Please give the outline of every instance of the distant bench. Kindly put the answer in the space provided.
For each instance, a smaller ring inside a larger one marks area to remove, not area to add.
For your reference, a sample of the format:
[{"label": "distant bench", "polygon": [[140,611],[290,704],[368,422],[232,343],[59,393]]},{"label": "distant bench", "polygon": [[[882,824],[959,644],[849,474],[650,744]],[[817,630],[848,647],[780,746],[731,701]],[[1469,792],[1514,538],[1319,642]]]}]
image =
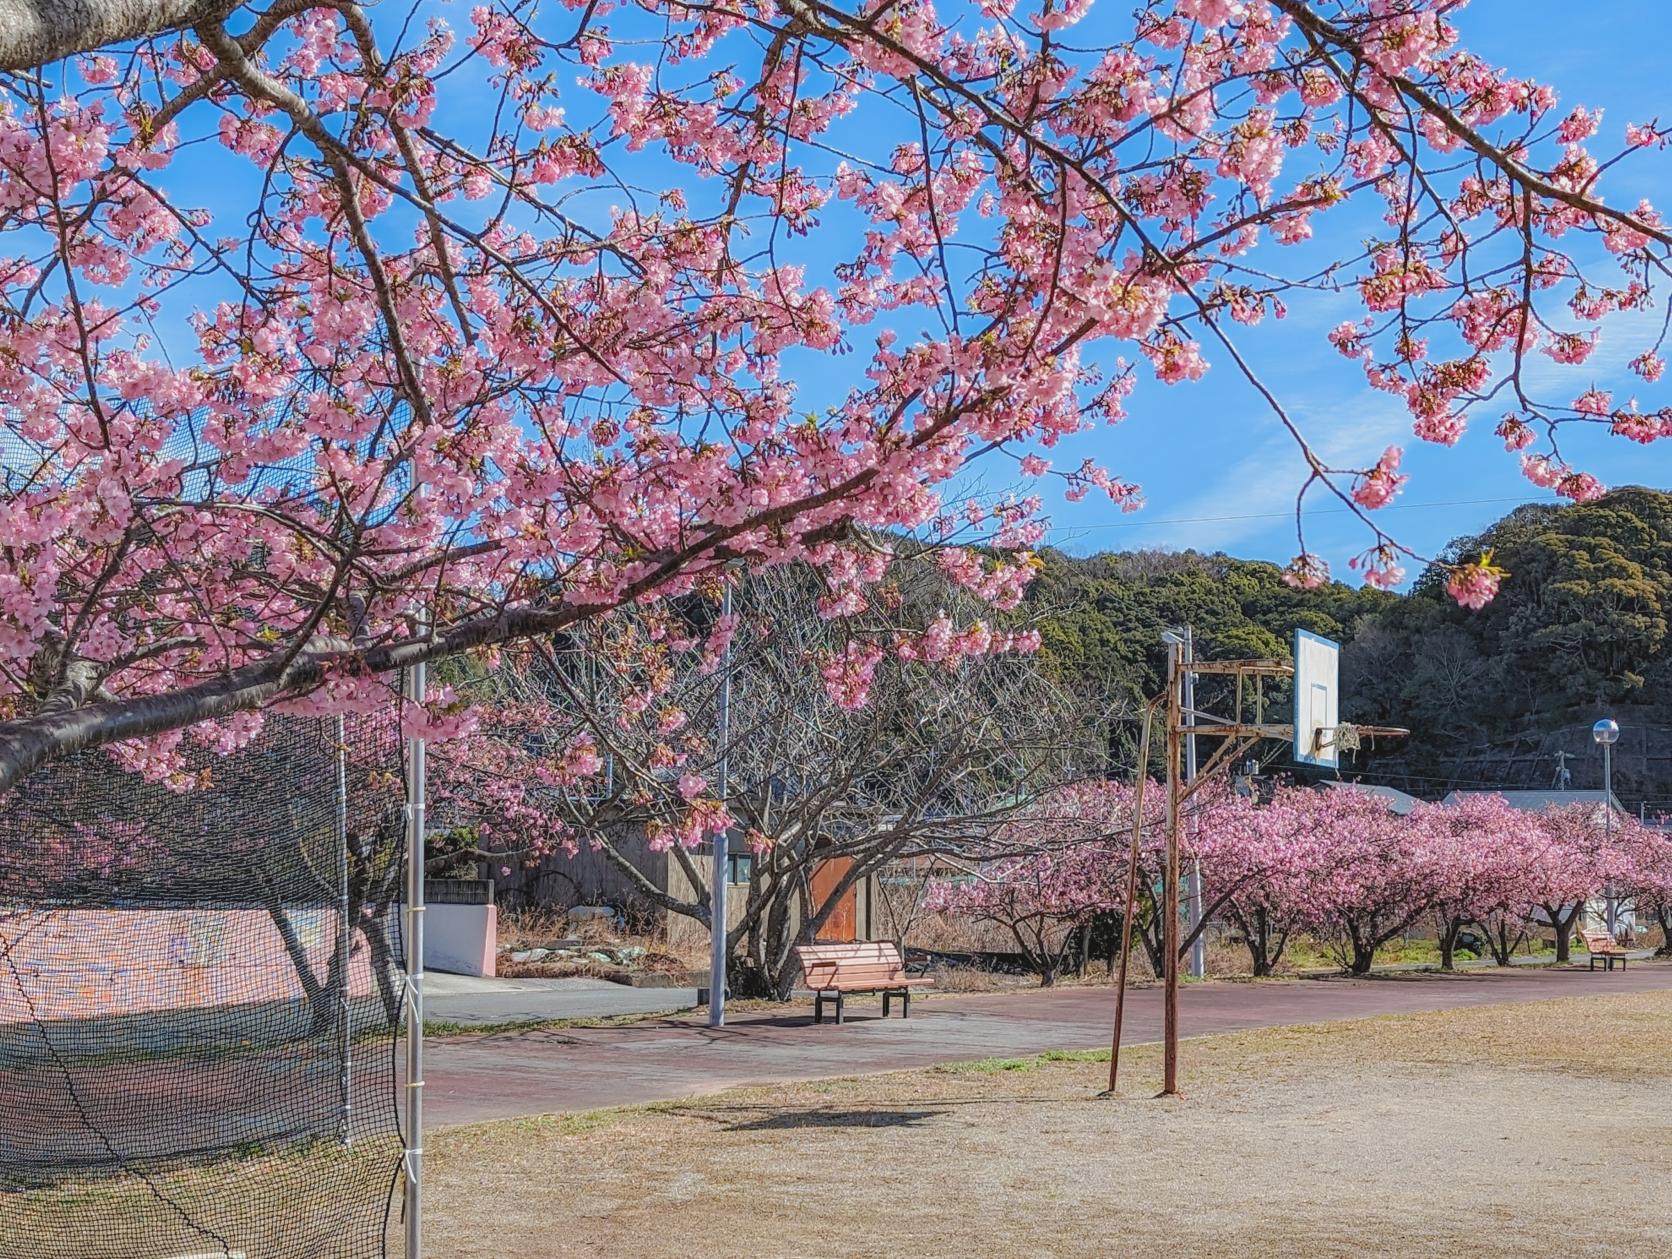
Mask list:
[{"label": "distant bench", "polygon": [[831,999],[835,1005],[835,1023],[843,1023],[845,993],[882,993],[882,1016],[888,1017],[891,998],[898,997],[902,1000],[902,1017],[908,1018],[912,987],[931,983],[927,978],[909,976],[898,949],[892,943],[855,942],[847,943],[799,945],[794,949],[804,973],[806,985],[815,993],[815,1023],[823,1023],[824,1003]]},{"label": "distant bench", "polygon": [[1600,957],[1605,961],[1605,971],[1611,971],[1617,958],[1623,971],[1625,967],[1628,955],[1627,949],[1605,931],[1594,931],[1581,928],[1579,933],[1589,955],[1589,969],[1594,971],[1596,960]]}]

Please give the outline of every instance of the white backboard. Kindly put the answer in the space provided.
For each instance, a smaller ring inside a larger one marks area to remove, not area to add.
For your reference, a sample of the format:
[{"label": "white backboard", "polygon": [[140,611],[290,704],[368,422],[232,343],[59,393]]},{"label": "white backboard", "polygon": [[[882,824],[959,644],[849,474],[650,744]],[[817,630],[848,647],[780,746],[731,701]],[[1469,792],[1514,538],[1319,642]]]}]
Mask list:
[{"label": "white backboard", "polygon": [[1339,751],[1333,740],[1334,729],[1339,723],[1339,643],[1301,629],[1295,629],[1293,646],[1294,684],[1293,754],[1296,763],[1334,768],[1339,765]]}]

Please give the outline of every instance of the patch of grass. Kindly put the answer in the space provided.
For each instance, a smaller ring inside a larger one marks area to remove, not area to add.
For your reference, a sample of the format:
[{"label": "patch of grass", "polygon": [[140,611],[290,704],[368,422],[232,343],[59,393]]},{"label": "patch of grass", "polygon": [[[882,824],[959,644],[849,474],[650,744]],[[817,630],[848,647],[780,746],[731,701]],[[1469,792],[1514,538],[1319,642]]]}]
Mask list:
[{"label": "patch of grass", "polygon": [[940,1072],[952,1074],[972,1073],[977,1074],[995,1074],[1005,1072],[1019,1072],[1034,1070],[1039,1064],[1037,1058],[1003,1058],[994,1057],[989,1058],[942,1064],[933,1069]]},{"label": "patch of grass", "polygon": [[936,1072],[951,1074],[995,1074],[1033,1071],[1050,1064],[1081,1064],[1107,1062],[1110,1057],[1110,1050],[1049,1050],[1037,1055],[1008,1058],[997,1057],[942,1064],[930,1069]]},{"label": "patch of grass", "polygon": [[1041,1062],[1071,1063],[1087,1063],[1108,1062],[1112,1052],[1106,1048],[1096,1050],[1049,1050],[1037,1056]]}]

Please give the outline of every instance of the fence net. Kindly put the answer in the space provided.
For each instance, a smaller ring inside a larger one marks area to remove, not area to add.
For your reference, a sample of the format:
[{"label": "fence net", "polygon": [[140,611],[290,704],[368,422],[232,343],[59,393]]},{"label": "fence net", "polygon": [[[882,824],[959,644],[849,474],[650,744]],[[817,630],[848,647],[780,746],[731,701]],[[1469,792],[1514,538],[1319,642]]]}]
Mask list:
[{"label": "fence net", "polygon": [[257,738],[237,751],[184,741],[177,776],[162,784],[120,767],[107,751],[90,752],[43,768],[0,802],[0,1259],[357,1259],[386,1255],[400,1161],[395,1054],[403,994],[398,914],[404,853],[403,790],[397,723],[388,718],[269,718]]}]

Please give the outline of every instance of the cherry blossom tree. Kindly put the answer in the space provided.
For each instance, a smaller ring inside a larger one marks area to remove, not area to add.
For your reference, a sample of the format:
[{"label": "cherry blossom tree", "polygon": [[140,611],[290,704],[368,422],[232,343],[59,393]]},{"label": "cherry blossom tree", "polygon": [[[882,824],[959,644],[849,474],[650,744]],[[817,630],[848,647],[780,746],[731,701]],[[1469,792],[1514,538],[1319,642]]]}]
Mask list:
[{"label": "cherry blossom tree", "polygon": [[[827,574],[834,614],[866,600],[879,577],[871,531],[993,544],[959,552],[951,573],[1001,604],[1013,598],[1043,524],[1040,478],[1136,506],[1139,490],[1100,466],[1050,466],[1062,438],[1118,419],[1140,377],[1186,383],[1215,365],[1245,375],[1298,447],[1301,494],[1332,494],[1364,521],[1366,579],[1393,584],[1408,554],[1373,515],[1405,483],[1397,450],[1365,468],[1330,467],[1239,345],[1236,331],[1313,298],[1357,305],[1329,342],[1410,409],[1418,439],[1449,444],[1484,409],[1535,482],[1577,499],[1599,490],[1558,441],[1576,423],[1647,443],[1667,435],[1670,412],[1623,403],[1582,382],[1535,389],[1540,359],[1581,369],[1609,315],[1647,308],[1672,240],[1653,207],[1606,200],[1607,168],[1666,143],[1656,123],[1615,127],[1461,48],[1448,0],[1148,0],[1133,13],[1075,0],[972,4],[618,0],[537,7],[529,0],[487,0],[455,28],[427,6],[372,9],[348,0],[0,0],[0,477],[0,791],[67,751],[142,738],[160,776],[183,738],[249,738],[271,705],[342,711],[374,703],[402,667],[577,626],[617,608],[717,589],[727,568],[807,561]],[[977,459],[1019,486],[1007,501],[964,508],[962,476]],[[1491,597],[1500,573],[1483,555],[1456,568],[1452,593],[1471,605]],[[1293,581],[1319,581],[1326,563],[1300,540]],[[1655,340],[1633,362],[1647,384],[1663,370]]]},{"label": "cherry blossom tree", "polygon": [[1015,850],[963,874],[932,881],[924,899],[928,911],[997,924],[1010,934],[1023,958],[1045,986],[1052,986],[1066,966],[1078,933],[1096,914],[1124,912],[1132,792],[1116,783],[1086,782],[1066,787],[1041,800],[1008,824],[996,842]]},{"label": "cherry blossom tree", "polygon": [[[978,876],[938,884],[929,891],[929,905],[938,913],[960,913],[1004,926],[1016,938],[1023,955],[1048,984],[1053,981],[1077,930],[1101,915],[1118,921],[1124,911],[1135,793],[1131,787],[1115,781],[1083,781],[1056,792],[1004,827],[995,843],[1019,850],[985,866]],[[1285,874],[1282,846],[1267,846],[1266,837],[1279,831],[1251,803],[1214,781],[1186,800],[1181,816],[1180,853],[1201,863],[1205,886],[1201,917],[1180,931],[1179,956],[1185,956],[1217,917],[1258,899],[1266,888],[1275,896]],[[1163,784],[1151,782],[1145,792],[1143,825],[1139,838],[1137,898],[1133,908],[1133,932],[1157,975],[1164,964],[1164,902],[1159,894],[1166,851],[1166,792]]]},{"label": "cherry blossom tree", "polygon": [[1591,899],[1602,893],[1614,863],[1604,845],[1605,829],[1600,809],[1595,804],[1554,805],[1526,818],[1521,831],[1526,838],[1523,863],[1529,883],[1529,899],[1554,931],[1557,962],[1569,961],[1572,930]]},{"label": "cherry blossom tree", "polygon": [[1449,805],[1423,805],[1411,817],[1431,857],[1436,884],[1429,911],[1433,920],[1443,969],[1452,970],[1459,935],[1471,924],[1480,928],[1496,963],[1505,967],[1526,935],[1534,895],[1528,879],[1547,840],[1543,828],[1528,825],[1527,815],[1510,807],[1500,795],[1466,796]]},{"label": "cherry blossom tree", "polygon": [[1672,835],[1663,825],[1652,825],[1628,815],[1616,815],[1611,822],[1604,891],[1617,895],[1623,904],[1630,906],[1639,918],[1652,918],[1663,930],[1662,952],[1667,950],[1666,941],[1672,938],[1667,929],[1672,925]]},{"label": "cherry blossom tree", "polygon": [[[622,612],[526,653],[504,652],[498,668],[457,688],[480,715],[470,734],[437,747],[437,813],[470,826],[483,859],[557,870],[583,846],[601,855],[645,904],[712,925],[707,861],[690,850],[724,826],[737,852],[750,855],[746,885],[735,890],[729,942],[762,992],[787,997],[800,970],[792,947],[811,940],[857,884],[895,865],[951,856],[974,864],[1005,851],[998,834],[1042,792],[1100,768],[1093,721],[1021,651],[1033,634],[1027,627],[996,628],[980,617],[981,602],[945,577],[945,552],[926,551],[891,564],[889,605],[829,621],[817,611],[820,577],[805,567],[784,567],[740,581],[731,607],[736,626],[724,658],[714,651],[708,604],[699,599],[665,602],[637,615]],[[655,879],[643,870],[646,850],[664,853],[680,880]],[[723,733],[716,708],[723,684],[730,699]],[[840,874],[827,884],[815,876],[828,862]],[[857,693],[856,657],[870,695]]]},{"label": "cherry blossom tree", "polygon": [[1306,927],[1315,887],[1331,872],[1340,858],[1332,841],[1336,833],[1326,818],[1335,794],[1303,787],[1279,786],[1268,800],[1226,814],[1217,843],[1218,860],[1209,863],[1203,874],[1208,886],[1226,882],[1234,889],[1224,903],[1223,915],[1249,949],[1252,973],[1258,977],[1274,974],[1292,937]]},{"label": "cherry blossom tree", "polygon": [[1385,800],[1368,792],[1336,790],[1316,807],[1316,822],[1330,855],[1326,870],[1301,888],[1300,918],[1338,957],[1344,968],[1356,976],[1368,973],[1378,949],[1404,931],[1430,908],[1442,891],[1436,863],[1420,827],[1392,812]]}]

